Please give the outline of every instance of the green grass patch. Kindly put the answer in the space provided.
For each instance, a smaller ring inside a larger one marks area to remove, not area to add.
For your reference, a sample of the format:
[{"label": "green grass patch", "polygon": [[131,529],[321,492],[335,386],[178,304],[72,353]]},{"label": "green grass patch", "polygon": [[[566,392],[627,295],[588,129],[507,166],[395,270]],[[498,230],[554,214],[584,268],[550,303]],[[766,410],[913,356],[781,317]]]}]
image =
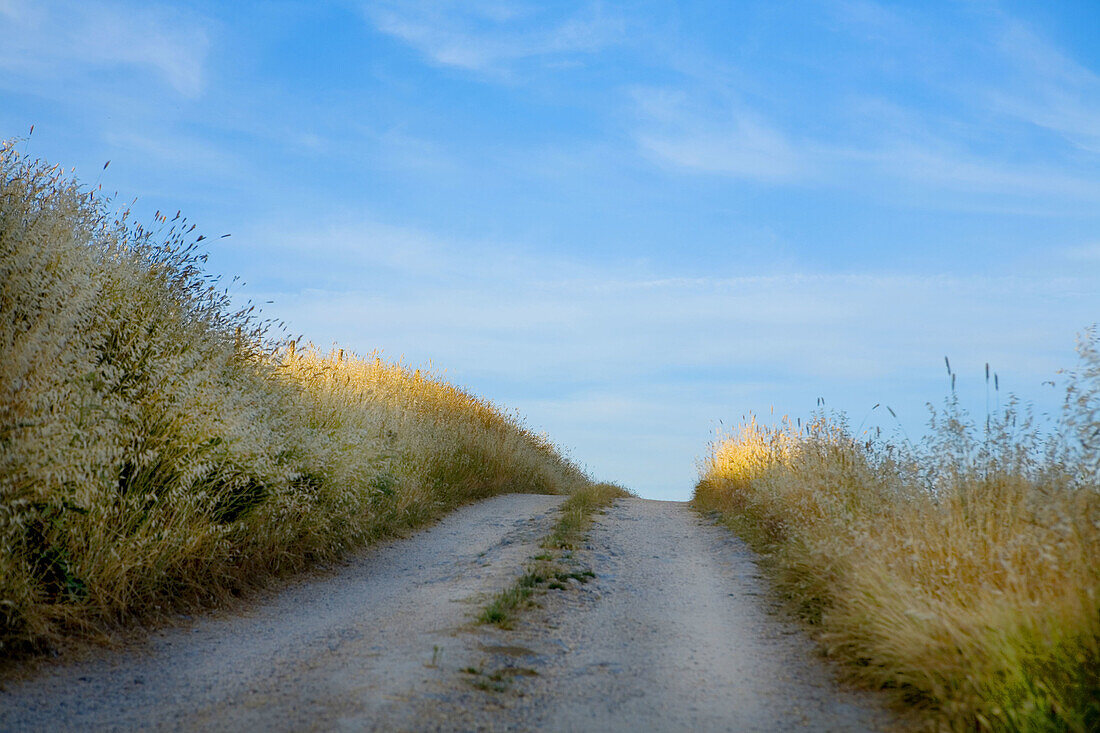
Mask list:
[{"label": "green grass patch", "polygon": [[593,513],[606,507],[615,499],[632,495],[628,491],[614,484],[606,483],[598,483],[574,492],[562,505],[560,518],[542,544],[544,548],[551,550],[576,550],[592,521]]}]

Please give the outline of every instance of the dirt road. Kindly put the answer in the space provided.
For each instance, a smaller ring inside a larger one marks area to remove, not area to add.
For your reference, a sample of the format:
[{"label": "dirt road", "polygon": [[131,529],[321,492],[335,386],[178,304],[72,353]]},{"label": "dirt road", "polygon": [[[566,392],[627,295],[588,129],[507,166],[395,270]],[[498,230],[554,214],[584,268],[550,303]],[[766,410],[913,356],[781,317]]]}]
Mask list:
[{"label": "dirt road", "polygon": [[510,585],[552,524],[561,497],[509,495],[464,508],[414,537],[373,548],[335,570],[310,576],[256,601],[245,612],[203,618],[155,633],[137,649],[97,653],[82,661],[48,668],[29,682],[9,683],[0,695],[0,730],[469,730],[879,730],[893,723],[874,698],[840,690],[799,631],[773,612],[749,551],[726,531],[708,524],[681,503],[620,499],[594,526],[586,548],[573,558],[595,571],[594,581],[548,592],[510,631],[470,623],[485,595]]}]

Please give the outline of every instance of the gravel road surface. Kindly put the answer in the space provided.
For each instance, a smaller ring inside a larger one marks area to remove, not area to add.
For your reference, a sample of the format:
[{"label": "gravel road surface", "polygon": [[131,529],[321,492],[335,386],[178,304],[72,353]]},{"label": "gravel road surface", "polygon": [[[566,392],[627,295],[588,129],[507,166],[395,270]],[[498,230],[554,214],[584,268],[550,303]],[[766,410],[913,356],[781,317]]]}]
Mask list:
[{"label": "gravel road surface", "polygon": [[561,497],[509,494],[463,508],[415,536],[370,549],[336,569],[310,575],[254,600],[245,610],[201,618],[156,632],[134,649],[95,652],[80,661],[48,666],[28,682],[9,682],[0,694],[0,730],[462,730],[663,731],[887,730],[898,724],[875,697],[840,689],[801,631],[776,614],[750,552],[740,541],[679,503],[624,498],[597,519],[586,546],[569,561],[596,573],[593,581],[542,594],[511,630],[477,626],[471,623],[485,597],[511,584],[553,523]]}]

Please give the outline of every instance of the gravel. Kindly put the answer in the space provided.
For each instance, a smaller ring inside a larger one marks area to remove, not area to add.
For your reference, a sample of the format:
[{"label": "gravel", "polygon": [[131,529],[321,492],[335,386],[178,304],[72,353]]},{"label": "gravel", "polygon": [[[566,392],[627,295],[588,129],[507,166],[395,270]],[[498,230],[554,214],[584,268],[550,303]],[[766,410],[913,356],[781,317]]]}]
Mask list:
[{"label": "gravel", "polygon": [[595,571],[595,580],[545,592],[510,631],[471,624],[486,596],[511,584],[553,523],[561,497],[507,495],[464,508],[412,537],[371,549],[335,571],[304,578],[230,615],[210,616],[154,633],[138,649],[97,653],[83,661],[56,665],[0,693],[0,730],[350,730],[867,731],[901,727],[877,697],[840,688],[801,630],[777,612],[751,552],[743,543],[681,503],[622,498],[596,521],[586,545],[566,562]]}]

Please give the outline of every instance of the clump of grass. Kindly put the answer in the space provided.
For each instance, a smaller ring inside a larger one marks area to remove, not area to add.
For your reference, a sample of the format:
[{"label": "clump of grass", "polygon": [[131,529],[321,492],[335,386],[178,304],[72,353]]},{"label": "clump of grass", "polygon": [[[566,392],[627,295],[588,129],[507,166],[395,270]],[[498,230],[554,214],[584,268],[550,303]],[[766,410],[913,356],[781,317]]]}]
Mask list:
[{"label": "clump of grass", "polygon": [[574,550],[583,538],[592,521],[593,513],[612,503],[614,499],[630,496],[630,492],[615,484],[605,482],[593,484],[573,493],[562,505],[560,518],[549,535],[542,544],[545,549]]},{"label": "clump of grass", "polygon": [[1014,401],[1003,414],[974,427],[952,393],[943,409],[934,411],[931,435],[919,445],[855,438],[841,415],[820,414],[804,428],[787,421],[769,428],[752,421],[712,445],[693,498],[698,508],[720,511],[729,524],[763,553],[783,592],[803,618],[815,626],[822,646],[862,683],[892,690],[904,701],[927,710],[931,724],[959,730],[1100,730],[1100,473],[1098,469],[1100,369],[1095,333],[1089,330],[1081,345],[1082,366],[1072,377],[1063,430],[1044,436]]},{"label": "clump of grass", "polygon": [[514,614],[518,609],[527,604],[535,586],[522,585],[522,578],[516,584],[496,594],[483,609],[477,619],[478,623],[495,625],[504,628],[510,628]]},{"label": "clump of grass", "polygon": [[475,688],[487,692],[502,693],[509,690],[516,676],[537,676],[537,671],[528,668],[506,667],[492,671],[488,671],[477,667],[469,666],[459,670],[464,674],[471,676],[470,681]]},{"label": "clump of grass", "polygon": [[559,518],[541,546],[547,550],[531,558],[522,575],[510,586],[492,597],[477,617],[477,623],[495,625],[502,628],[510,628],[518,610],[528,605],[533,594],[541,588],[556,590],[564,589],[570,580],[586,583],[596,576],[590,569],[577,569],[567,565],[560,551],[572,551],[582,541],[592,521],[593,513],[611,504],[615,499],[632,495],[628,491],[612,483],[593,483],[576,490],[561,505]]},{"label": "clump of grass", "polygon": [[108,202],[53,167],[25,158],[9,143],[0,146],[0,485],[0,656],[9,657],[175,608],[214,603],[274,576],[429,520],[458,504],[505,491],[567,493],[589,483],[585,475],[516,417],[423,371],[335,349],[329,353],[272,338],[251,309],[235,310],[216,280],[205,274],[194,225],[158,212],[148,229],[110,211]]}]

